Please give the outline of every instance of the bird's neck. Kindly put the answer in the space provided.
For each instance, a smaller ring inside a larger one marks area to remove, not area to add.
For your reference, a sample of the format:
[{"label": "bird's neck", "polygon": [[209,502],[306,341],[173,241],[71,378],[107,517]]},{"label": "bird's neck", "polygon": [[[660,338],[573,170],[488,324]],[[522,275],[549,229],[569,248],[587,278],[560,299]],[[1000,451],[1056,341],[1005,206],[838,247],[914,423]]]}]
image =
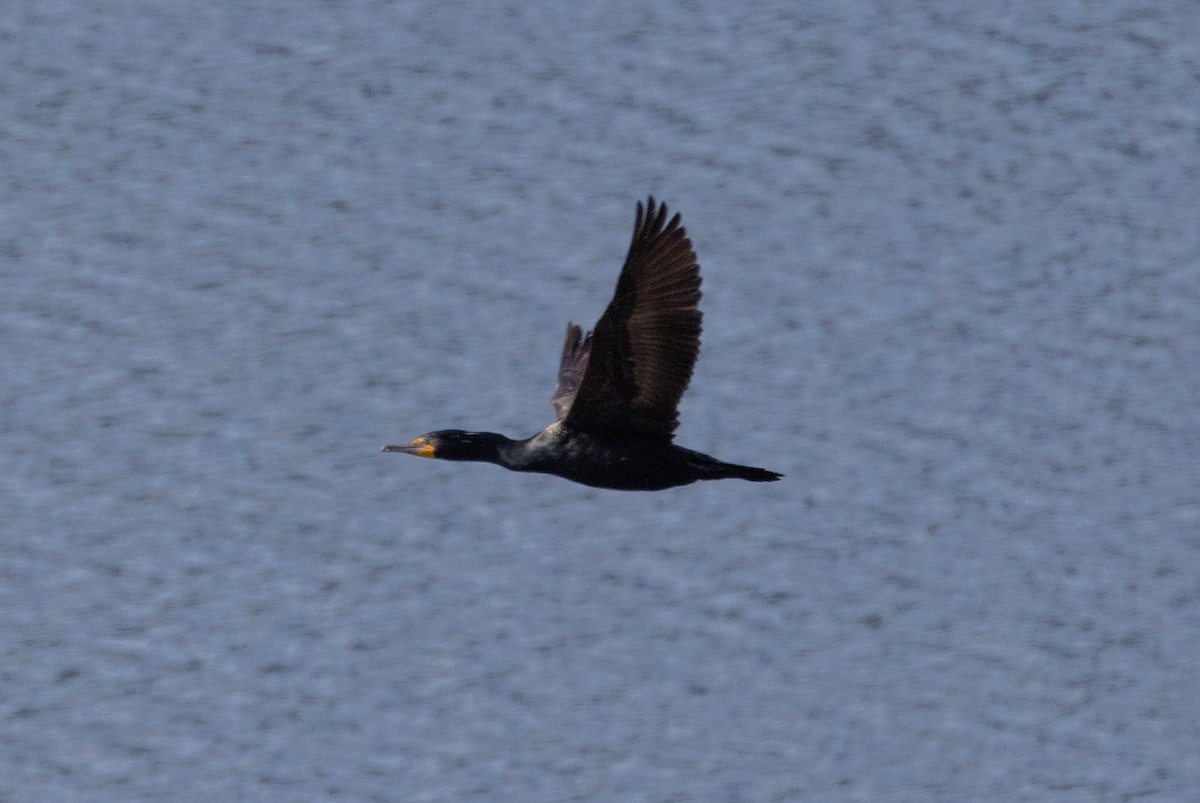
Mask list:
[{"label": "bird's neck", "polygon": [[475,434],[470,453],[460,457],[461,460],[493,463],[505,466],[511,466],[513,459],[513,448],[518,442],[498,433],[483,432]]},{"label": "bird's neck", "polygon": [[500,458],[497,462],[514,471],[544,471],[547,457],[554,458],[553,452],[562,448],[562,441],[567,437],[560,422],[555,422],[530,438],[519,440],[505,440],[500,449]]}]

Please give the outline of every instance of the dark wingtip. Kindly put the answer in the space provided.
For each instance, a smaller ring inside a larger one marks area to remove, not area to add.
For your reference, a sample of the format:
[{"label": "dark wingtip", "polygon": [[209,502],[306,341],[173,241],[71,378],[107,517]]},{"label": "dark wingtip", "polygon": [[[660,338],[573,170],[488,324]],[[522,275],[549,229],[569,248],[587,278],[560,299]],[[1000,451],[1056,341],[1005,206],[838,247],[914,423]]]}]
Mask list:
[{"label": "dark wingtip", "polygon": [[653,195],[649,195],[645,207],[639,199],[637,203],[637,210],[634,229],[636,236],[646,237],[678,227],[681,217],[677,212],[668,224],[667,220],[668,210],[667,204],[656,201]]}]

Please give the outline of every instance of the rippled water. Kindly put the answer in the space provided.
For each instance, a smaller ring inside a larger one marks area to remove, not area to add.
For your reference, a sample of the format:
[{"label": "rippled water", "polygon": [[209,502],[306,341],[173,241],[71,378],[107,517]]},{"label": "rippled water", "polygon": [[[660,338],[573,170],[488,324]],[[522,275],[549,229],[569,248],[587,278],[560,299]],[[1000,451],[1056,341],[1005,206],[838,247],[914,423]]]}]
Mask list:
[{"label": "rippled water", "polygon": [[[1198,16],[1191,2],[973,6],[947,2],[562,5],[278,2],[177,6],[89,1],[25,4],[0,24],[0,800],[1189,800],[1200,783],[1200,468],[1200,281]],[[379,455],[378,446],[446,426],[529,435],[550,420],[549,400],[565,321],[594,322],[612,291],[638,199],[652,192],[683,214],[704,269],[705,347],[682,412],[681,444],[788,475],[775,486],[715,482],[651,495],[607,492],[486,467]]]}]

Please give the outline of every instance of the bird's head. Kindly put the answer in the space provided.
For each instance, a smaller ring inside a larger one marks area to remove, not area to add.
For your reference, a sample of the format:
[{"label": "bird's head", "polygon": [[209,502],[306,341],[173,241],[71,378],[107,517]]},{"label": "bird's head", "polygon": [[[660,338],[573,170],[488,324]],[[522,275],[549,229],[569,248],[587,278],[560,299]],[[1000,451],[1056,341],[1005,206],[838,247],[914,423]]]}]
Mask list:
[{"label": "bird's head", "polygon": [[508,442],[508,438],[495,433],[481,432],[470,432],[459,430],[442,430],[429,433],[416,438],[406,445],[388,445],[383,447],[383,452],[399,452],[421,457],[462,461],[477,461],[494,462],[500,446]]}]

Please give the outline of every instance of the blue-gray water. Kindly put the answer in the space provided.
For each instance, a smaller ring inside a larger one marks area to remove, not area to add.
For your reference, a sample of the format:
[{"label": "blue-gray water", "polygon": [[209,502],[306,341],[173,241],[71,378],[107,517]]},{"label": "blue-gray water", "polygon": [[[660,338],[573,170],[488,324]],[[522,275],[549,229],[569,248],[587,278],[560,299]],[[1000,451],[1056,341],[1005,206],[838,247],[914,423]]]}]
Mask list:
[{"label": "blue-gray water", "polygon": [[[0,800],[47,800],[1189,801],[1200,787],[1200,216],[1200,13],[1193,2],[858,2],[529,4],[275,0],[247,3],[15,2],[0,24]],[[565,321],[593,322],[608,300],[628,239],[635,201],[651,192],[682,213],[704,268],[705,346],[682,411],[681,444],[787,474],[781,484],[709,483],[656,494],[618,494],[482,465],[445,464],[377,453],[380,445],[448,426],[527,435],[544,425]]]}]

